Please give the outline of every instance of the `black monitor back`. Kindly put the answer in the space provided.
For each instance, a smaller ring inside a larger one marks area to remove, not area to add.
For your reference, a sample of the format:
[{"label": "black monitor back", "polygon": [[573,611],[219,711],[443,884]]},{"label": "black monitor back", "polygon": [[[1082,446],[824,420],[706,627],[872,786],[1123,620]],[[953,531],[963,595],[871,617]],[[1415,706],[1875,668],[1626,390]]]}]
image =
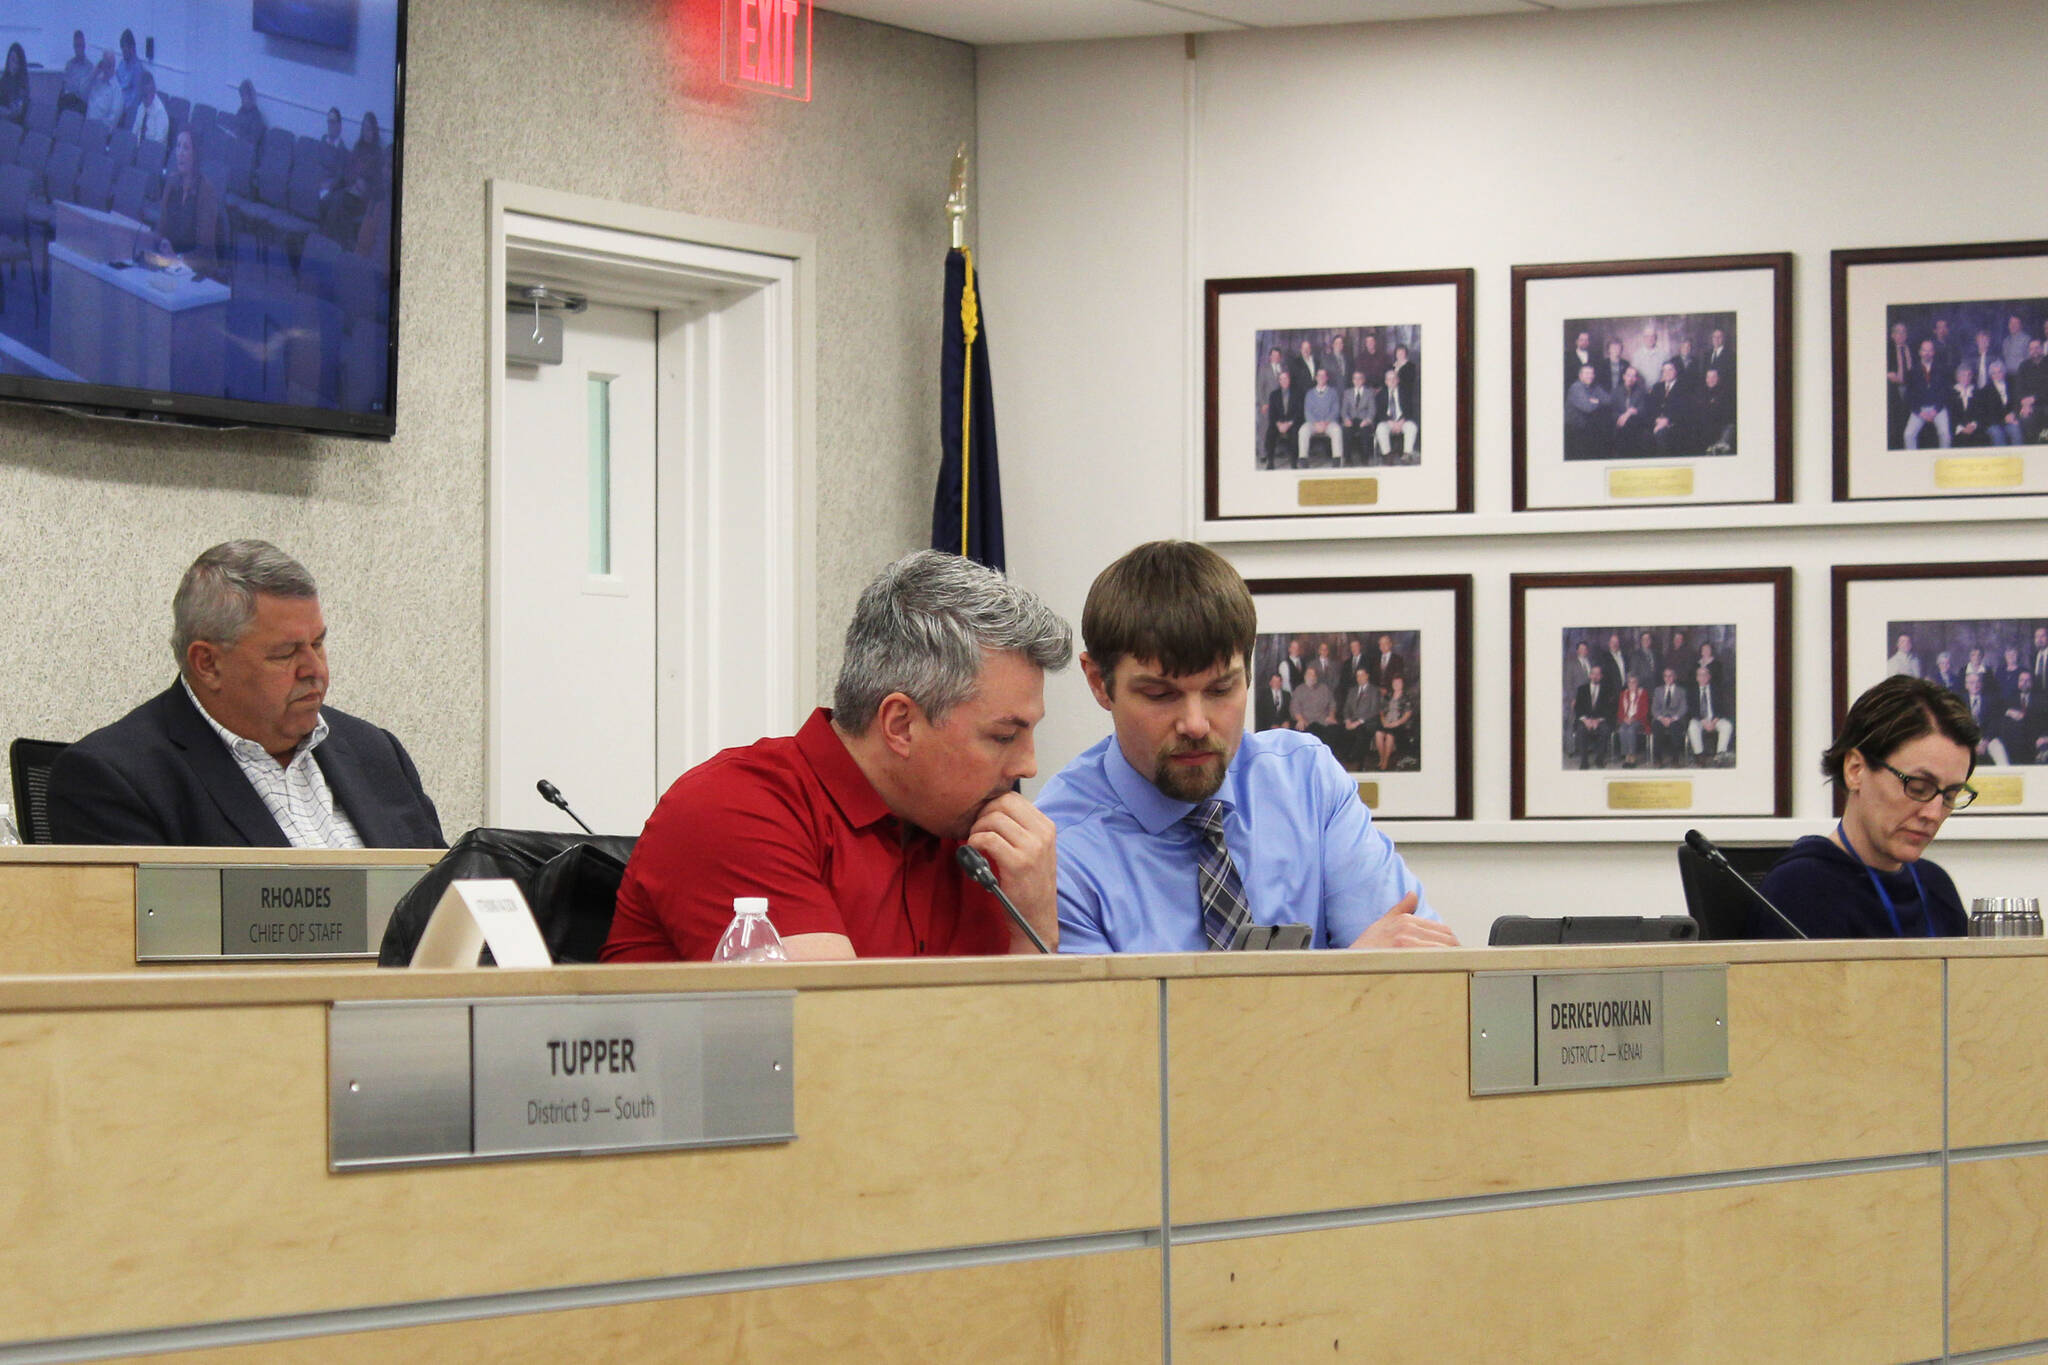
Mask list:
[{"label": "black monitor back", "polygon": [[1489,936],[1489,946],[1518,946],[1558,944],[1640,943],[1682,941],[1699,937],[1698,925],[1688,916],[1643,917],[1630,915],[1608,916],[1533,917],[1522,915],[1505,915],[1494,920]]}]

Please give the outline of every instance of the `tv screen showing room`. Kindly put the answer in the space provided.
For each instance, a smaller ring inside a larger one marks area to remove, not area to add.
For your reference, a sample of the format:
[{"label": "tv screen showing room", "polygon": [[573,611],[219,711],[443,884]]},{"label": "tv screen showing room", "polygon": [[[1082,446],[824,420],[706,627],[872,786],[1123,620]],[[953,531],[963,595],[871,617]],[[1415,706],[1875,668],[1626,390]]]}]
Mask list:
[{"label": "tv screen showing room", "polygon": [[274,0],[84,0],[34,7],[32,22],[10,28],[0,93],[0,396],[225,421],[236,420],[376,436],[392,432],[395,361],[394,237],[398,219],[403,0],[285,3]]}]

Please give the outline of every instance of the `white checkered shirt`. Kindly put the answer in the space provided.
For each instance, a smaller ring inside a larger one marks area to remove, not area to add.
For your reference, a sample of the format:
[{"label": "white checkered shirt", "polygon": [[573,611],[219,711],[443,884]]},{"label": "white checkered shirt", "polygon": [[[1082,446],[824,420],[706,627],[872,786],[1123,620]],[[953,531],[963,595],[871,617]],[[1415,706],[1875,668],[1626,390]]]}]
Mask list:
[{"label": "white checkered shirt", "polygon": [[336,803],[312,752],[328,737],[330,727],[322,716],[313,732],[298,745],[289,764],[282,764],[255,741],[237,735],[220,725],[206,710],[186,682],[181,681],[191,701],[224,744],[293,847],[306,848],[355,849],[365,846],[354,825]]}]

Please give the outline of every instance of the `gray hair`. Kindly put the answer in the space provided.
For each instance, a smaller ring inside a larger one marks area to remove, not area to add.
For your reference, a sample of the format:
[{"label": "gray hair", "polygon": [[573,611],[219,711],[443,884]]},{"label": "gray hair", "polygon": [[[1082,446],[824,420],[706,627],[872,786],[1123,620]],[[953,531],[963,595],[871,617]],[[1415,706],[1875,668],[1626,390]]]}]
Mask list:
[{"label": "gray hair", "polygon": [[202,640],[232,648],[255,617],[255,595],[302,599],[318,597],[315,581],[303,565],[270,543],[259,539],[224,542],[203,552],[186,571],[173,598],[173,647],[181,674],[186,669],[189,645]]},{"label": "gray hair", "polygon": [[1047,672],[1062,669],[1072,660],[1072,628],[1035,596],[993,570],[953,554],[926,549],[893,562],[863,590],[845,637],[842,665],[834,693],[834,722],[848,734],[863,735],[888,694],[902,692],[918,705],[932,724],[940,724],[951,708],[975,696],[987,652],[1017,653]]}]

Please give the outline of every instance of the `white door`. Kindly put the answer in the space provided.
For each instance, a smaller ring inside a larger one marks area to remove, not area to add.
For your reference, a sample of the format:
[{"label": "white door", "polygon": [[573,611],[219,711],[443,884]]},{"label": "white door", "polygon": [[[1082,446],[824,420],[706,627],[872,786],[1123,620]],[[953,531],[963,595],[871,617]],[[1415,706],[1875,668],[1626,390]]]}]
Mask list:
[{"label": "white door", "polygon": [[535,795],[535,781],[548,778],[600,833],[638,834],[660,794],[681,772],[722,748],[794,731],[814,702],[815,648],[812,596],[815,481],[809,417],[816,342],[808,320],[814,246],[807,238],[492,182],[494,260],[487,288],[495,301],[521,283],[544,283],[606,302],[565,318],[564,364],[542,368],[506,365],[503,346],[521,311],[496,311],[491,381],[484,820],[489,825],[570,830],[573,824]]},{"label": "white door", "polygon": [[656,314],[649,310],[593,304],[583,313],[565,315],[561,365],[506,364],[504,378],[505,437],[494,534],[500,537],[499,628],[490,644],[499,710],[495,753],[488,767],[490,823],[508,827],[574,830],[574,822],[536,794],[536,781],[549,779],[598,833],[637,834],[657,799]]}]

